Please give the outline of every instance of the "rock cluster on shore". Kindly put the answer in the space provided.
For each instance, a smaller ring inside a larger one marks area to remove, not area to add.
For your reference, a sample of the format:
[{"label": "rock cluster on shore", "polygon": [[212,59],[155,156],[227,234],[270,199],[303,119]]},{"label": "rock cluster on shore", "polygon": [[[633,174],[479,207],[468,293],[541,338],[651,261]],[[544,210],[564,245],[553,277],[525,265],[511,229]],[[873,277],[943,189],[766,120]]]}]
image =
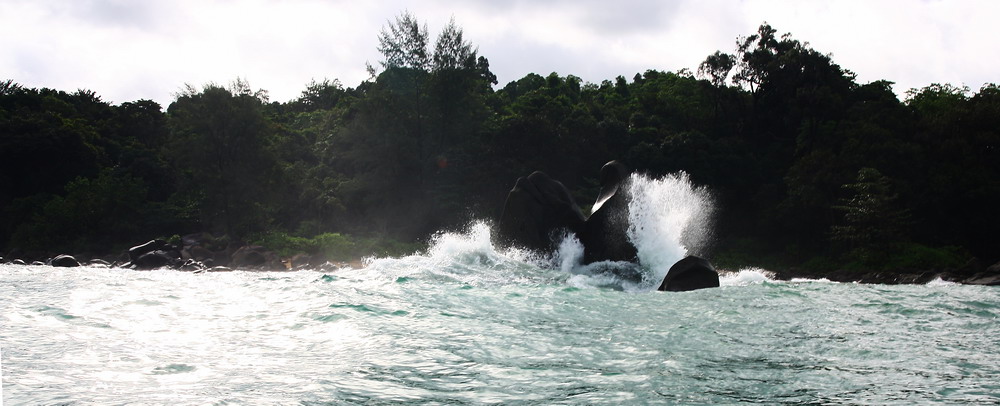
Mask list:
[{"label": "rock cluster on shore", "polygon": [[198,233],[182,236],[179,244],[156,239],[132,247],[118,256],[110,256],[118,259],[111,262],[98,258],[80,262],[75,256],[62,254],[28,263],[20,258],[5,262],[0,256],[0,263],[8,263],[16,265],[28,265],[62,267],[88,266],[93,267],[114,267],[141,270],[159,269],[163,268],[191,272],[223,272],[235,270],[278,271],[287,271],[308,269],[333,270],[348,265],[331,263],[321,258],[300,253],[290,258],[282,258],[274,252],[262,246],[250,245],[218,239],[207,233]]}]

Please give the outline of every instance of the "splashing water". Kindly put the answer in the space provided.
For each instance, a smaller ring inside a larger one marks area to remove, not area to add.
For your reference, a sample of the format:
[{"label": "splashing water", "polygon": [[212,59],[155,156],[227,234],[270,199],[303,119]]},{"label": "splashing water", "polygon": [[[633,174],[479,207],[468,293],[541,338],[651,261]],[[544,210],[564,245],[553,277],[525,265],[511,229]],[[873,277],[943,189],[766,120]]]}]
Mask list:
[{"label": "splashing water", "polygon": [[[697,254],[710,237],[711,221],[713,210],[712,199],[706,188],[694,187],[686,173],[682,172],[655,179],[641,174],[633,174],[621,191],[628,193],[629,201],[628,220],[628,236],[638,252],[639,265],[623,262],[605,261],[583,265],[583,246],[575,236],[567,235],[560,242],[556,256],[561,271],[574,275],[569,282],[582,285],[616,287],[628,291],[647,291],[656,288],[672,265],[689,254]],[[624,275],[639,273],[640,281],[631,281],[627,278],[615,277],[611,274]]]},{"label": "splashing water", "polygon": [[639,174],[632,174],[628,184],[628,191],[630,195],[628,236],[637,250],[640,264],[652,272],[651,278],[657,281],[662,280],[671,265],[688,255],[696,255],[710,237],[713,208],[711,196],[706,188],[693,186],[687,173],[682,172],[655,179]]}]

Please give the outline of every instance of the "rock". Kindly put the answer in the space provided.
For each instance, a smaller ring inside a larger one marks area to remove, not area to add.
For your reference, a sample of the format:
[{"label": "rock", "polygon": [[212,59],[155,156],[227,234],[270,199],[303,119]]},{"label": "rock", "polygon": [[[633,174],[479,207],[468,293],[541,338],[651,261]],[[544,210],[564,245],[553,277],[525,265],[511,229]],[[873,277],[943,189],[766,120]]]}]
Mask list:
[{"label": "rock", "polygon": [[203,261],[207,259],[215,258],[215,253],[201,246],[192,246],[184,250],[190,258],[199,261]]},{"label": "rock", "polygon": [[666,276],[658,289],[660,291],[687,291],[720,286],[718,273],[708,261],[702,258],[694,256],[689,256],[674,264],[669,270]]},{"label": "rock", "polygon": [[993,286],[1000,285],[1000,262],[999,262],[986,268],[986,270],[976,274],[969,278],[961,282],[974,285],[986,285]]},{"label": "rock", "polygon": [[110,268],[111,264],[108,262],[102,259],[94,259],[88,262],[88,266],[92,267],[105,268]]},{"label": "rock", "polygon": [[206,266],[202,263],[198,261],[192,259],[188,259],[178,268],[180,271],[193,272],[200,271],[206,269]]},{"label": "rock", "polygon": [[72,256],[68,255],[60,255],[55,257],[50,261],[50,265],[54,267],[79,267],[80,263]]},{"label": "rock", "polygon": [[135,263],[137,259],[147,253],[158,250],[164,250],[169,245],[166,241],[160,240],[152,240],[146,243],[132,247],[128,251],[129,260],[134,263]]},{"label": "rock", "polygon": [[170,252],[162,250],[157,250],[145,253],[134,260],[132,262],[136,269],[145,270],[167,267],[179,262],[179,255],[175,256]]},{"label": "rock", "polygon": [[263,265],[267,262],[267,257],[263,248],[259,246],[245,246],[238,249],[232,256],[231,265],[238,268],[243,267],[255,267]]},{"label": "rock", "polygon": [[564,230],[579,234],[583,231],[585,218],[565,186],[542,172],[536,171],[527,177],[518,179],[514,187],[508,194],[499,223],[498,231],[500,243],[506,245],[516,245],[531,249],[545,251],[554,248],[554,236]]},{"label": "rock", "polygon": [[584,232],[578,236],[584,247],[584,262],[589,263],[601,261],[621,261],[636,262],[638,253],[628,236],[629,198],[627,188],[629,170],[620,161],[610,161],[602,167],[600,176],[601,186],[600,193],[592,209],[592,214],[586,221]]},{"label": "rock", "polygon": [[16,259],[12,261],[11,260],[11,264],[16,265],[27,265],[27,264],[24,260],[20,259]]},{"label": "rock", "polygon": [[31,265],[36,266],[42,266],[47,265],[44,262],[40,261],[35,261],[31,262]]},{"label": "rock", "polygon": [[232,269],[227,267],[221,266],[218,266],[208,269],[208,272],[231,272],[234,270]]}]

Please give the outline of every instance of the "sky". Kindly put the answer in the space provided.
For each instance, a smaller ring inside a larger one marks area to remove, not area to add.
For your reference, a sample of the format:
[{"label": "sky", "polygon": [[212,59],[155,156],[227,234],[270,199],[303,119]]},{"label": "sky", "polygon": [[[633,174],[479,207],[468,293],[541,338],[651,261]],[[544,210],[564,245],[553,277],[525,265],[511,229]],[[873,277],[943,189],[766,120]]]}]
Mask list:
[{"label": "sky", "polygon": [[243,77],[255,89],[267,89],[272,101],[286,102],[297,98],[311,81],[339,80],[347,87],[355,87],[368,78],[366,62],[378,66],[377,33],[404,10],[426,23],[432,38],[453,18],[466,37],[488,59],[501,87],[530,73],[574,75],[593,83],[652,70],[669,71],[696,70],[700,62],[717,50],[733,53],[737,37],[753,34],[764,22],[821,52],[831,54],[835,63],[856,73],[859,84],[885,79],[896,83],[894,90],[903,99],[907,90],[940,82],[969,87],[974,94],[985,83],[1000,83],[1000,0],[823,0],[803,1],[727,0],[469,0],[463,1],[257,0],[0,0],[0,81],[10,79],[26,87],[92,91],[113,104],[149,98],[166,107],[187,83],[197,88],[209,83],[226,84]]}]

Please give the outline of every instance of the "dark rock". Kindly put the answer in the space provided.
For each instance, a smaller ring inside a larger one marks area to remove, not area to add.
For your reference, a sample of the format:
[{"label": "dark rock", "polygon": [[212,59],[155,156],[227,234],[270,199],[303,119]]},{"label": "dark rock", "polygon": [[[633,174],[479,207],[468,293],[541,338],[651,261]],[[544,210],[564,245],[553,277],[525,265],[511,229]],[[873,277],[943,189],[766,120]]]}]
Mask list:
[{"label": "dark rock", "polygon": [[586,221],[584,232],[578,235],[584,248],[584,262],[589,263],[608,260],[636,262],[638,253],[628,236],[629,217],[629,205],[628,184],[629,170],[620,161],[610,161],[602,167],[600,176],[601,186],[600,193],[592,209],[592,214]]},{"label": "dark rock", "polygon": [[199,246],[193,246],[187,249],[191,258],[199,261],[203,261],[209,259],[215,258],[215,253],[211,251],[206,248]]},{"label": "dark rock", "polygon": [[207,270],[209,271],[207,272],[231,272],[234,270],[232,269],[227,267],[221,266],[216,266]]},{"label": "dark rock", "polygon": [[146,270],[167,267],[179,262],[179,256],[174,256],[171,252],[160,250],[156,250],[141,255],[132,262],[136,269]]},{"label": "dark rock", "polygon": [[158,250],[164,250],[169,245],[168,242],[161,240],[152,240],[146,243],[132,247],[128,251],[129,260],[134,263],[143,255]]},{"label": "dark rock", "polygon": [[73,256],[67,255],[60,255],[55,257],[50,261],[50,265],[54,267],[77,267],[81,265]]},{"label": "dark rock", "polygon": [[242,247],[232,254],[232,258],[231,265],[235,267],[255,267],[264,265],[268,260],[263,247],[257,246],[246,246]]},{"label": "dark rock", "polygon": [[27,265],[27,264],[24,260],[20,259],[16,259],[12,261],[11,260],[11,264],[18,265]]},{"label": "dark rock", "polygon": [[720,286],[718,273],[708,261],[702,258],[694,256],[689,256],[674,264],[669,270],[667,275],[658,289],[660,291],[687,291]]},{"label": "dark rock", "polygon": [[585,218],[565,186],[542,172],[536,171],[527,177],[518,179],[514,187],[508,194],[499,223],[498,232],[499,243],[506,245],[515,245],[536,250],[549,250],[553,248],[555,235],[565,230],[579,235],[583,230]]},{"label": "dark rock", "polygon": [[292,269],[298,269],[302,267],[310,266],[313,260],[313,256],[304,253],[300,253],[293,256],[289,259],[289,267]]},{"label": "dark rock", "polygon": [[192,272],[199,271],[206,269],[206,266],[202,263],[198,261],[191,259],[187,259],[178,269],[182,271]]},{"label": "dark rock", "polygon": [[44,262],[40,261],[35,261],[31,262],[31,265],[36,266],[42,266],[47,265]]},{"label": "dark rock", "polygon": [[94,259],[90,261],[89,260],[88,266],[95,267],[110,268],[111,264],[108,262],[102,259]]},{"label": "dark rock", "polygon": [[1000,262],[999,262],[986,268],[985,271],[978,273],[969,278],[962,281],[963,283],[977,285],[986,285],[993,286],[1000,285]]}]

